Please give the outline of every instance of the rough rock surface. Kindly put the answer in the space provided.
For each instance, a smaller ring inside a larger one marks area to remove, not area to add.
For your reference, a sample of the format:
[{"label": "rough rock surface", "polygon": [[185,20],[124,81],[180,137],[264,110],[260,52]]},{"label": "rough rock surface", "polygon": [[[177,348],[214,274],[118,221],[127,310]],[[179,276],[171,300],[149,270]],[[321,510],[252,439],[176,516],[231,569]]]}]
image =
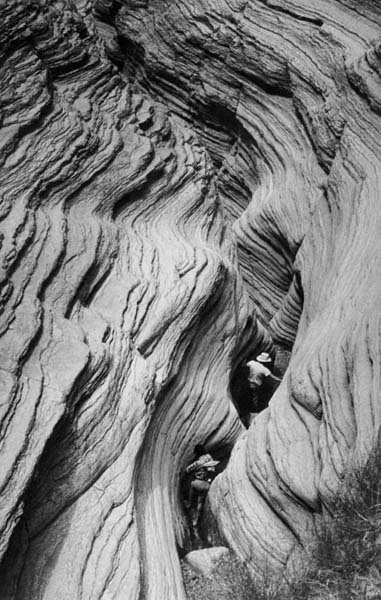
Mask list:
[{"label": "rough rock surface", "polygon": [[[257,0],[149,1],[130,0],[10,0],[0,2],[1,317],[0,474],[0,599],[181,600],[184,596],[177,547],[185,544],[188,534],[179,496],[179,474],[197,442],[205,441],[212,452],[234,449],[227,469],[212,484],[209,507],[220,532],[236,553],[256,569],[286,565],[307,539],[321,510],[339,486],[343,469],[368,455],[380,427],[380,325],[381,11],[377,0]],[[273,342],[292,350],[291,362],[268,410],[261,413],[245,434],[230,395],[229,382],[237,364],[255,350],[271,350]]]}]

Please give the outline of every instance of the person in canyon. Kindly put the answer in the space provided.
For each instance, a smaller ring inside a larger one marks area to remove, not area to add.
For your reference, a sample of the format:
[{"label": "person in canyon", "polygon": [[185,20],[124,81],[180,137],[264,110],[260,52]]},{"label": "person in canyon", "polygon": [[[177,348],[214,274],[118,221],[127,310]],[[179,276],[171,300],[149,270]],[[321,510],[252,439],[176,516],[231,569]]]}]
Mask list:
[{"label": "person in canyon", "polygon": [[272,360],[270,356],[267,352],[262,352],[255,360],[251,360],[245,364],[249,369],[249,374],[248,378],[251,389],[256,390],[257,388],[262,386],[265,378],[271,375],[271,371],[269,367],[273,366],[272,365]]},{"label": "person in canyon", "polygon": [[212,481],[215,476],[215,468],[221,461],[214,460],[211,454],[207,453],[203,445],[197,444],[194,450],[194,460],[185,468],[185,474],[190,478],[189,497],[186,506],[193,512],[192,525],[196,527],[200,518],[203,506]]},{"label": "person in canyon", "polygon": [[281,380],[272,373],[272,366],[273,362],[271,357],[268,352],[263,352],[254,359],[246,363],[246,366],[249,370],[248,379],[251,397],[250,399],[252,410],[254,413],[258,412],[267,406],[269,400],[279,384]]}]

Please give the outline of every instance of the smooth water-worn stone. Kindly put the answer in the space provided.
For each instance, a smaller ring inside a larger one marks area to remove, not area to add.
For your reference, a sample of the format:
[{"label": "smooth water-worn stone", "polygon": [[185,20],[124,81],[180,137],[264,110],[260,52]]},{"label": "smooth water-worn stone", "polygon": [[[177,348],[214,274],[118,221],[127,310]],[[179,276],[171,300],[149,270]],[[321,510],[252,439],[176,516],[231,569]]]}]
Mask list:
[{"label": "smooth water-worn stone", "polygon": [[195,572],[204,576],[208,577],[212,575],[221,560],[229,555],[229,549],[223,546],[215,546],[189,552],[184,558],[185,563],[189,565]]}]

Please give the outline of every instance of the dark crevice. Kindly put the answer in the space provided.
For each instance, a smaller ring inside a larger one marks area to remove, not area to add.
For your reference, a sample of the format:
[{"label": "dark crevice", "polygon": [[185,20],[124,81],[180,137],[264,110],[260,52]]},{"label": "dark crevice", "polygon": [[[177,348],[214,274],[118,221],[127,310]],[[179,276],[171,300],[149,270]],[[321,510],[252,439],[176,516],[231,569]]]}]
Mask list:
[{"label": "dark crevice", "polygon": [[[29,518],[29,511],[33,505],[36,493],[40,486],[40,481],[50,474],[50,470],[47,472],[43,466],[47,455],[55,456],[57,452],[57,448],[64,434],[68,422],[66,417],[62,417],[56,424],[49,439],[48,439],[35,467],[28,483],[20,500],[20,505],[24,510],[12,534],[7,550],[2,559],[0,565],[0,590],[1,598],[8,598],[21,597],[20,593],[23,589],[22,584],[25,563],[26,563],[30,546],[33,540],[41,531],[34,535],[31,534],[28,524]],[[48,527],[63,511],[55,515],[44,527]],[[64,538],[63,531],[61,531],[61,542],[57,540],[58,545],[64,542]],[[66,505],[63,510],[66,510]]]},{"label": "dark crevice", "polygon": [[274,4],[269,0],[261,0],[263,4],[265,4],[267,8],[271,9],[278,13],[284,14],[290,17],[299,21],[314,25],[320,28],[324,25],[324,21],[318,17],[311,17],[297,13],[289,9],[284,8],[278,4]]},{"label": "dark crevice", "polygon": [[255,393],[251,390],[249,382],[249,369],[245,364],[250,360],[255,360],[256,356],[259,352],[249,354],[237,367],[231,374],[230,388],[232,399],[238,414],[244,426],[248,428],[255,416],[264,410],[268,407],[269,402],[279,386],[289,361],[290,353],[280,348],[276,350],[274,347],[273,355],[275,359],[271,364],[267,365],[273,375],[266,377],[260,388]]},{"label": "dark crevice", "polygon": [[270,77],[266,80],[265,78],[248,71],[247,70],[241,71],[237,68],[236,72],[239,76],[240,73],[246,81],[253,83],[257,87],[268,95],[274,97],[293,98],[293,93],[291,83],[287,74],[284,75],[283,82],[278,79],[272,83]]},{"label": "dark crevice", "polygon": [[[46,443],[44,449],[34,470],[33,475],[24,495],[24,500],[25,507],[23,517],[26,526],[38,509],[41,492],[46,480],[51,484],[47,488],[52,491],[51,483],[54,479],[57,487],[59,483],[54,471],[59,463],[58,458],[61,448],[67,447],[73,425],[73,413],[82,402],[80,402],[63,416],[56,424],[50,437]],[[108,467],[107,463],[100,469],[96,471],[70,495],[66,499],[66,501],[56,506],[40,525],[35,530],[30,532],[29,537],[30,542],[36,539],[40,536],[49,528],[83,495],[94,485]],[[74,386],[78,389],[78,385]],[[74,443],[73,439],[70,443]]]},{"label": "dark crevice", "polygon": [[111,271],[116,257],[115,253],[114,256],[111,256],[109,261],[105,261],[101,258],[95,258],[93,263],[86,272],[81,281],[75,293],[70,300],[64,314],[65,318],[70,319],[73,309],[78,303],[85,307],[89,307],[98,292],[102,287]]},{"label": "dark crevice", "polygon": [[27,524],[23,515],[21,517],[13,531],[6,551],[0,563],[0,597],[5,600],[17,598],[17,592],[19,588],[30,541]]},{"label": "dark crevice", "polygon": [[[187,535],[183,541],[182,546],[178,546],[178,553],[180,558],[193,550],[210,547],[214,544],[210,541],[213,536],[210,519],[207,516],[207,495],[205,495],[204,502],[200,515],[197,518],[197,513],[196,498],[191,498],[191,489],[192,475],[183,474],[180,484],[179,492],[180,502],[182,506],[187,526]],[[212,486],[215,478],[223,472],[227,466],[232,449],[232,447],[224,446],[209,447],[206,440],[205,445],[207,451],[215,461],[219,461],[215,467],[214,472],[210,474]]]},{"label": "dark crevice", "polygon": [[121,52],[121,58],[114,62],[117,66],[130,82],[134,82],[137,78],[137,74],[145,64],[145,49],[141,44],[125,37],[119,36],[118,41]]},{"label": "dark crevice", "polygon": [[117,16],[123,4],[122,0],[108,0],[100,2],[99,0],[96,0],[95,5],[93,9],[93,14],[95,19],[109,24],[114,25]]}]

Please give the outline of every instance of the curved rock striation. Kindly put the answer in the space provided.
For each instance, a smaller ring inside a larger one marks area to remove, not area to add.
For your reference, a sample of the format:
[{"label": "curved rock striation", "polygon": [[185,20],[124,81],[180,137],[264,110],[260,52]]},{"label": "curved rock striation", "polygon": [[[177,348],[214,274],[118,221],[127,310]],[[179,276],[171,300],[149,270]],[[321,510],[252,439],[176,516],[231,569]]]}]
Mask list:
[{"label": "curved rock striation", "polygon": [[0,597],[9,599],[136,598],[142,597],[180,598],[184,595],[176,546],[186,538],[185,522],[177,494],[178,474],[197,442],[205,441],[212,448],[231,448],[242,428],[229,394],[229,372],[241,347],[269,344],[269,335],[252,318],[236,265],[236,248],[213,181],[214,168],[194,134],[142,94],[136,93],[107,57],[92,18],[92,3],[10,1],[1,5],[0,49],[1,107],[1,269],[1,483],[0,538],[1,542]]},{"label": "curved rock striation", "polygon": [[370,0],[359,5],[351,0],[320,1],[312,4],[301,0],[209,1],[201,3],[152,1],[148,4],[121,1],[113,22],[120,39],[119,58],[125,53],[125,72],[135,79],[135,85],[162,102],[198,132],[218,170],[215,180],[236,236],[240,269],[259,318],[279,345],[293,350],[289,368],[269,407],[236,446],[227,469],[212,487],[210,507],[229,544],[257,570],[287,564],[309,537],[320,514],[340,484],[340,477],[346,467],[365,460],[377,437],[380,424],[379,283],[380,254],[378,236],[380,213],[380,63],[381,15],[379,4]]},{"label": "curved rock striation", "polygon": [[[212,485],[209,506],[220,533],[253,571],[283,567],[302,549],[347,467],[366,458],[380,429],[379,275],[381,86],[380,75],[381,12],[375,0],[317,0],[313,8],[304,0],[207,0],[203,2],[110,0],[10,0],[0,5],[1,286],[0,523],[0,599],[181,600],[184,596],[177,549],[186,546],[188,533],[178,491],[181,470],[190,458],[194,444],[204,441],[213,452],[233,451],[227,468]],[[253,351],[272,348],[273,343],[292,351],[290,365],[270,405],[244,433],[228,388],[236,367]]]}]

